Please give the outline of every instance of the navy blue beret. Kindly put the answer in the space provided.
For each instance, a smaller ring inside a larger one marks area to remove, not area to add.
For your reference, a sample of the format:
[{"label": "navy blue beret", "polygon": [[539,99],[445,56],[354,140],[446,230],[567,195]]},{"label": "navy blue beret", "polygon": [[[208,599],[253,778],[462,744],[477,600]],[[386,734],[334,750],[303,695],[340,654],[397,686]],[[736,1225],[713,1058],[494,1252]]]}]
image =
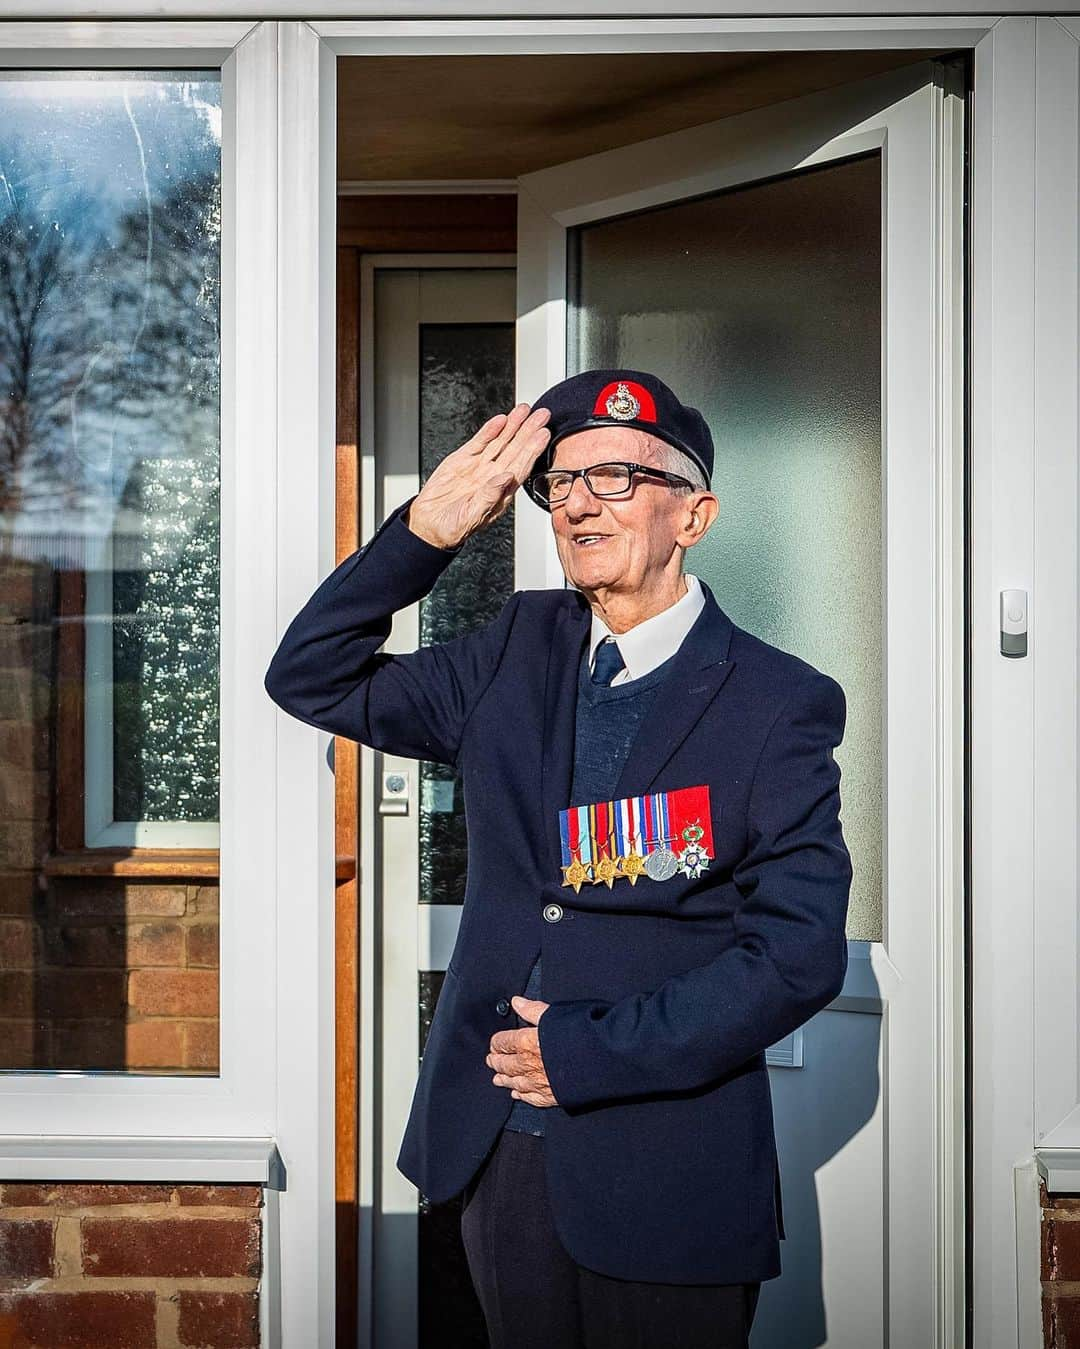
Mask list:
[{"label": "navy blue beret", "polygon": [[706,483],[710,484],[714,458],[714,446],[709,428],[700,411],[683,404],[666,384],[654,375],[634,370],[591,370],[570,377],[549,388],[532,406],[549,408],[551,440],[532,468],[533,474],[549,467],[555,447],[562,438],[581,430],[608,425],[622,425],[643,430],[685,452],[703,469]]}]

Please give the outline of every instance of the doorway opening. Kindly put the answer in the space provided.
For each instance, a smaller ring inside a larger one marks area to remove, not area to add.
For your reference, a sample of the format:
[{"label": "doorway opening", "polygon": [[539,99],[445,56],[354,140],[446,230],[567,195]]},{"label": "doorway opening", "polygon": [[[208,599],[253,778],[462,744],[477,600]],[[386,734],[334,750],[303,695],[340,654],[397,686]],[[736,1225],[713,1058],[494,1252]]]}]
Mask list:
[{"label": "doorway opening", "polygon": [[[913,823],[891,818],[888,789],[889,659],[904,583],[890,568],[890,488],[918,499],[926,466],[886,458],[907,437],[903,408],[891,406],[900,377],[918,406],[935,396],[897,354],[919,325],[900,311],[904,286],[919,285],[922,249],[953,248],[952,234],[925,241],[904,208],[930,182],[960,194],[959,156],[928,166],[900,160],[957,92],[953,70],[936,52],[860,51],[338,58],[338,559],[343,559],[485,419],[575,370],[607,365],[651,369],[707,414],[716,441],[721,519],[714,551],[686,565],[707,580],[736,622],[835,675],[848,693],[844,823],[858,873],[849,918],[850,978],[838,1002],[770,1053],[786,1230],[783,1310],[763,1291],[754,1344],[886,1343],[889,1257],[887,1163],[896,1164],[882,1110],[883,1085],[893,1071],[881,1035],[883,1008],[896,995],[897,1041],[907,1032],[901,986],[919,987],[925,972],[891,960],[890,909],[902,895],[887,858]],[[460,923],[466,853],[460,786],[438,765],[400,761],[337,742],[337,1344],[409,1349],[443,1343],[451,1320],[456,1346],[487,1345],[459,1240],[460,1199],[432,1206],[394,1167],[418,1065]],[[488,620],[513,588],[563,583],[541,513],[520,497],[494,529],[476,537],[431,595],[396,618],[388,652],[446,640]],[[952,324],[960,297],[933,321]],[[552,230],[562,230],[562,250],[552,262]],[[941,447],[953,466],[961,441]]]}]

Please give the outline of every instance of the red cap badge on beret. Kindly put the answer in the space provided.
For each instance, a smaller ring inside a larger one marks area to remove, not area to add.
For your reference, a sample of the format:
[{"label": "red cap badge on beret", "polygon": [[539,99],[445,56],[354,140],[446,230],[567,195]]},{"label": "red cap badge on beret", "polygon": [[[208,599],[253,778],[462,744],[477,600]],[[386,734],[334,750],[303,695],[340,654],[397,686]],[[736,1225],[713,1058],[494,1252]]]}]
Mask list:
[{"label": "red cap badge on beret", "polygon": [[618,381],[606,385],[599,394],[593,409],[593,416],[607,416],[619,421],[642,420],[655,423],[657,419],[655,400],[650,392],[640,383]]}]

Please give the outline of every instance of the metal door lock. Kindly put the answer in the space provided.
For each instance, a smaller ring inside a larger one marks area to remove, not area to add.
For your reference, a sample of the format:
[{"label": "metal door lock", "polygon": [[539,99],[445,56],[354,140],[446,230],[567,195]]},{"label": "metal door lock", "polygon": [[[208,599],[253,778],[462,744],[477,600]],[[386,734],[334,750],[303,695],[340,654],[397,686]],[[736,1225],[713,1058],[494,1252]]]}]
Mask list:
[{"label": "metal door lock", "polygon": [[409,811],[409,780],[407,774],[399,770],[385,770],[382,776],[382,793],[379,805],[379,814],[384,815],[407,815]]}]

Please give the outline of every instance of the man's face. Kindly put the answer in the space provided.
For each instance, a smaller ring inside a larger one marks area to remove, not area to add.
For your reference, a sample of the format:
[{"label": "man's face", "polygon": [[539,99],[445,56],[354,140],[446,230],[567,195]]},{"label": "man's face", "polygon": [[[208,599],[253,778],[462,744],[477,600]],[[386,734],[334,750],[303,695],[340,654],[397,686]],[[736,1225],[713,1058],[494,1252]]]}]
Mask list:
[{"label": "man's face", "polygon": [[[568,498],[552,507],[551,520],[563,572],[574,586],[587,590],[601,587],[630,593],[645,587],[669,565],[688,510],[688,497],[675,493],[661,480],[635,475],[627,492],[619,497],[595,497],[580,477],[574,481]],[[566,437],[556,445],[551,468],[582,468],[609,461],[629,461],[664,469],[665,450],[663,444],[637,428],[609,426],[586,429]]]}]

